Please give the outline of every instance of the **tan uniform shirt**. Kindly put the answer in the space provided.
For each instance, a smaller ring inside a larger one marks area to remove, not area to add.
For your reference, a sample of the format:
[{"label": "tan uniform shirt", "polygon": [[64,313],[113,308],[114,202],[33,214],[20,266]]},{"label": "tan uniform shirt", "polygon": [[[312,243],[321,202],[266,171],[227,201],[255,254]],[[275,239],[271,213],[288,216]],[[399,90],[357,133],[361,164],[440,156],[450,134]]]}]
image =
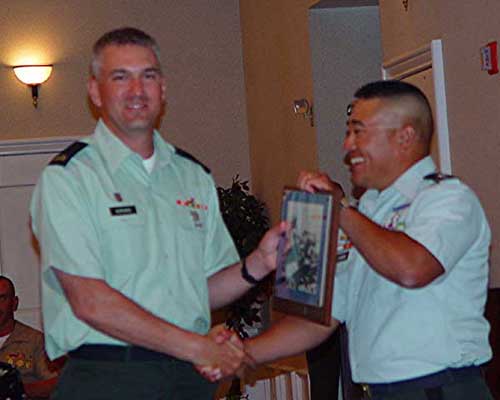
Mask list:
[{"label": "tan uniform shirt", "polygon": [[14,329],[3,345],[0,349],[0,361],[8,363],[17,368],[21,375],[23,382],[28,383],[36,381],[49,379],[57,376],[57,371],[51,365],[44,351],[44,341],[42,333],[16,320]]}]

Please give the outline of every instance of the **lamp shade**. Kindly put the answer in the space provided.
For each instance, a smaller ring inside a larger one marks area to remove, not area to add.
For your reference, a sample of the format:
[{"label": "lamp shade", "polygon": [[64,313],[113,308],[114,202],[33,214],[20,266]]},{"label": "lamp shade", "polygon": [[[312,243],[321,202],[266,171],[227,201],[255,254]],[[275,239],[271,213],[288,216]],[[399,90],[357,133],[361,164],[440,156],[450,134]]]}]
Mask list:
[{"label": "lamp shade", "polygon": [[16,77],[22,82],[27,85],[38,85],[46,81],[50,77],[52,70],[52,65],[23,65],[13,67]]}]

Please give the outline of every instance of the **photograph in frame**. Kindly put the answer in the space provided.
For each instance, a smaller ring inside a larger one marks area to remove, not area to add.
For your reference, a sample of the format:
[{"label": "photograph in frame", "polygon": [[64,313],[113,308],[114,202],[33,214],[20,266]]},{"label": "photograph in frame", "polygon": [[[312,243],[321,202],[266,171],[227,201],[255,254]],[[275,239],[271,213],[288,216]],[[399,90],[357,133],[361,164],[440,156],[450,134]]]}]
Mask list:
[{"label": "photograph in frame", "polygon": [[274,308],[287,313],[301,316],[323,324],[328,325],[331,319],[331,307],[333,291],[333,277],[335,265],[338,224],[338,203],[340,199],[338,194],[330,192],[311,193],[291,188],[285,188],[282,201],[281,219],[288,221],[290,228],[286,239],[280,243],[278,258],[278,264],[275,281]]}]

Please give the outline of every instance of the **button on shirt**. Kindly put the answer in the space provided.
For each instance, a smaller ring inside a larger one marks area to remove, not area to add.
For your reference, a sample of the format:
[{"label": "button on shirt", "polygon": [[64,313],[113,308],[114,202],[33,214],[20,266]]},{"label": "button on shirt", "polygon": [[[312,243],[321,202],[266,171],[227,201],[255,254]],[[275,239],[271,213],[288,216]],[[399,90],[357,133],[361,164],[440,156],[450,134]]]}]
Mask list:
[{"label": "button on shirt", "polygon": [[176,153],[175,148],[164,141],[158,133],[154,132],[155,164],[150,174],[145,170],[141,156],[132,151],[110,132],[103,122],[99,121],[94,134],[83,141],[89,144],[70,159],[66,166],[50,165],[44,170],[35,189],[31,204],[32,226],[41,248],[43,312],[48,356],[54,358],[83,344],[124,344],[92,328],[74,316],[52,268],[83,277],[101,279],[117,290],[157,316],[184,329],[205,334],[210,327],[210,315],[207,278],[221,269],[238,261],[238,254],[220,215],[217,194],[212,178],[200,165]]},{"label": "button on shirt", "polygon": [[401,231],[425,247],[443,266],[445,273],[423,288],[408,289],[391,282],[372,270],[356,249],[352,248],[347,260],[338,264],[335,285],[333,314],[336,319],[346,322],[349,334],[349,347],[353,381],[369,383],[385,383],[418,377],[448,368],[482,364],[491,358],[491,349],[488,342],[489,325],[483,314],[487,291],[490,230],[483,210],[476,196],[468,187],[455,178],[438,182],[423,178],[436,170],[431,158],[427,157],[415,164],[384,191],[368,190],[360,200],[359,210],[373,221],[388,229]]}]

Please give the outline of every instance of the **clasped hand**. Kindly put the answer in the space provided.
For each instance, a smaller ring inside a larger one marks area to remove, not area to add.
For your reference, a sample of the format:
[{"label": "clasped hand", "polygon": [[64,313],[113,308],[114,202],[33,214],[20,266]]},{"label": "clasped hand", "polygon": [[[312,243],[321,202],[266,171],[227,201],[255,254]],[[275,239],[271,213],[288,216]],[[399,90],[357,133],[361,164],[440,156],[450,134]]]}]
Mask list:
[{"label": "clasped hand", "polygon": [[207,345],[204,352],[207,360],[202,363],[194,366],[200,374],[209,381],[214,382],[229,376],[236,375],[242,378],[247,367],[255,368],[255,362],[249,354],[245,351],[244,344],[235,332],[229,330],[222,325],[218,325],[211,329],[207,336]]}]

